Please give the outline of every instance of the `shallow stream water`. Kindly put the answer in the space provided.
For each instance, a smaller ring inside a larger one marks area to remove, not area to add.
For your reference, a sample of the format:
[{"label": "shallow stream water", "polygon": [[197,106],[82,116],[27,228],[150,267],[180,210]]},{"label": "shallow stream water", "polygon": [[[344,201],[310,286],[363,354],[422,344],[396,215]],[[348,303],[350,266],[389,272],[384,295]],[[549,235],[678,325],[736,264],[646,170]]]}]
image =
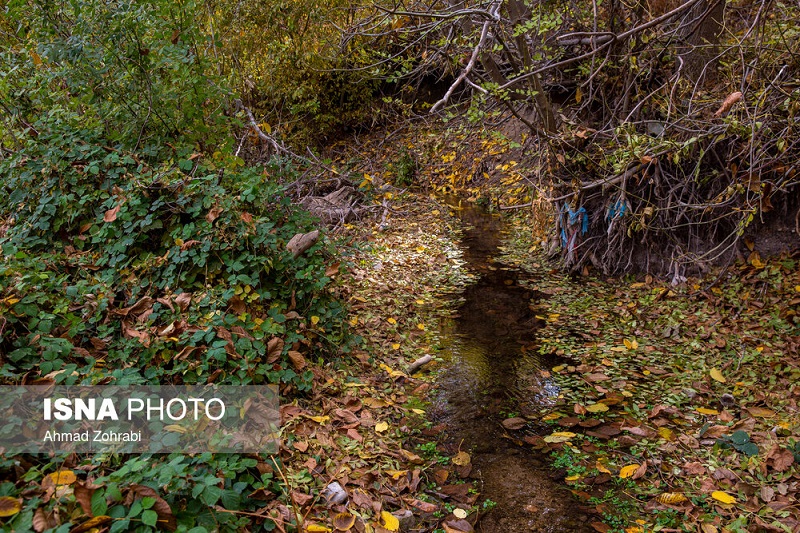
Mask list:
[{"label": "shallow stream water", "polygon": [[552,472],[537,453],[520,440],[521,433],[506,431],[501,422],[511,416],[533,417],[545,405],[558,395],[558,387],[539,371],[559,363],[543,360],[536,352],[537,330],[540,324],[532,305],[540,295],[520,285],[521,272],[495,259],[505,230],[503,219],[465,201],[457,211],[464,227],[464,258],[479,279],[463,293],[464,301],[454,318],[441,326],[440,335],[446,365],[437,382],[438,391],[432,415],[445,429],[445,438],[471,455],[473,468],[470,477],[478,480],[481,497],[497,503],[496,507],[481,518],[476,529],[485,533],[548,532],[576,532],[593,531],[574,497],[551,477]]}]

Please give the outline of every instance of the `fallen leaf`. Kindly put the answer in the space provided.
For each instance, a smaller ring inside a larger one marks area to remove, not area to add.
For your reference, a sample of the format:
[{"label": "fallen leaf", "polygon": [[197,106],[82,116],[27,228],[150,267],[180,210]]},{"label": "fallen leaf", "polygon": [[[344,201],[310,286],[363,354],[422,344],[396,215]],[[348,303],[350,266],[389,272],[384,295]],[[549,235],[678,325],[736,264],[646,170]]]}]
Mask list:
[{"label": "fallen leaf", "polygon": [[709,372],[710,377],[715,380],[721,383],[726,383],[727,381],[726,379],[717,368],[712,368]]},{"label": "fallen leaf", "polygon": [[355,523],[355,517],[353,514],[346,512],[335,514],[332,522],[336,530],[342,531],[346,531],[351,529]]},{"label": "fallen leaf", "polygon": [[698,412],[698,413],[706,415],[718,415],[720,411],[713,409],[698,407],[694,409]]},{"label": "fallen leaf", "polygon": [[389,426],[388,422],[383,421],[385,422],[380,422],[375,425],[375,431],[381,433],[379,432],[384,432],[388,430]]},{"label": "fallen leaf", "polygon": [[736,498],[722,491],[715,491],[711,493],[711,497],[716,500],[724,504],[732,504],[736,502]]},{"label": "fallen leaf", "polygon": [[[451,461],[454,465],[459,466],[465,466],[471,463],[471,459],[470,455],[466,452],[460,451],[453,457]],[[445,478],[446,480],[446,475]]]},{"label": "fallen leaf", "polygon": [[596,403],[585,407],[586,411],[593,413],[596,413],[605,412],[609,410],[609,408],[606,404],[602,403]]},{"label": "fallen leaf", "polygon": [[106,211],[103,218],[104,222],[109,223],[115,221],[122,205],[120,204],[111,209]]},{"label": "fallen leaf", "polygon": [[620,470],[619,477],[623,479],[628,478],[633,476],[640,467],[642,465],[636,464],[632,464],[624,467]]},{"label": "fallen leaf", "polygon": [[63,485],[70,485],[76,481],[77,479],[73,471],[69,470],[62,470],[49,474],[48,477],[53,481],[54,485],[58,486]]},{"label": "fallen leaf", "polygon": [[751,415],[755,417],[766,418],[770,418],[775,416],[776,412],[771,409],[759,407],[748,407],[747,410]]},{"label": "fallen leaf", "polygon": [[399,521],[395,516],[390,513],[386,511],[382,511],[381,514],[382,524],[384,528],[390,531],[398,531],[400,526]]},{"label": "fallen leaf", "polygon": [[502,421],[502,425],[507,429],[512,430],[518,430],[525,426],[528,422],[524,419],[519,417],[515,417],[513,418],[509,418]]},{"label": "fallen leaf", "polygon": [[209,223],[213,223],[221,214],[224,210],[218,207],[213,207],[215,208],[210,209],[205,218]]},{"label": "fallen leaf", "polygon": [[301,353],[296,351],[290,350],[287,354],[294,368],[298,371],[302,371],[307,366],[307,362]]},{"label": "fallen leaf", "polygon": [[681,493],[670,492],[668,493],[663,493],[656,498],[659,503],[671,505],[681,503],[687,501],[687,498]]},{"label": "fallen leaf", "polygon": [[460,519],[464,519],[468,516],[468,512],[465,510],[461,508],[457,508],[453,510],[453,515]]},{"label": "fallen leaf", "polygon": [[9,517],[19,513],[22,507],[22,501],[23,500],[7,496],[2,496],[4,497],[0,497],[0,517]]},{"label": "fallen leaf", "polygon": [[103,526],[109,523],[113,520],[111,516],[104,515],[93,517],[77,526],[70,529],[70,533],[85,533],[93,530],[96,531]]},{"label": "fallen leaf", "polygon": [[330,533],[332,530],[328,527],[321,524],[312,523],[306,526],[305,530],[309,533]]},{"label": "fallen leaf", "polygon": [[566,442],[573,438],[577,436],[574,432],[555,432],[550,435],[544,438],[543,440],[548,443],[559,443]]}]

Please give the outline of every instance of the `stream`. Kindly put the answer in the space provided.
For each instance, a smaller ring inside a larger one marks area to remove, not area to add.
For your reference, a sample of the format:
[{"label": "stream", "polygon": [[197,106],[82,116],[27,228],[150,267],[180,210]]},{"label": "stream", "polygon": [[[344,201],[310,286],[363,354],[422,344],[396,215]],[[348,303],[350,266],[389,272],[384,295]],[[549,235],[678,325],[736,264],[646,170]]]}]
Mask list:
[{"label": "stream", "polygon": [[502,218],[465,201],[457,211],[464,229],[464,258],[478,278],[463,294],[464,301],[453,318],[440,326],[440,343],[446,364],[439,377],[432,416],[446,428],[444,439],[472,456],[472,470],[468,477],[477,480],[482,500],[488,499],[496,503],[496,507],[481,518],[475,529],[480,532],[576,532],[593,531],[574,496],[551,477],[552,473],[542,457],[519,439],[521,433],[506,431],[501,422],[506,418],[520,416],[534,418],[539,410],[558,395],[558,387],[551,381],[543,377],[540,371],[560,363],[544,360],[536,351],[536,337],[540,322],[530,305],[542,295],[520,285],[521,271],[495,260],[505,229]]}]

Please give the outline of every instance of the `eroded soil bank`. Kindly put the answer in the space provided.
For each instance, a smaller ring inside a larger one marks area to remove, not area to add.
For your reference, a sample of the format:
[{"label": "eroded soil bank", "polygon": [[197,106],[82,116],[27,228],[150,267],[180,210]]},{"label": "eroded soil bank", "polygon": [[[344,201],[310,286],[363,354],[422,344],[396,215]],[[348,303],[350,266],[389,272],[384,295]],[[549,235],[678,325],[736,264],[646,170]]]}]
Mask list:
[{"label": "eroded soil bank", "polygon": [[541,377],[539,370],[553,365],[553,361],[546,361],[534,351],[540,320],[536,318],[530,303],[540,295],[518,284],[521,272],[496,260],[504,229],[503,219],[472,204],[463,203],[456,211],[464,226],[464,258],[478,280],[466,290],[456,315],[441,325],[441,344],[447,363],[437,382],[437,390],[431,415],[444,429],[444,438],[454,446],[470,454],[472,468],[469,477],[477,480],[482,499],[497,503],[496,507],[485,515],[477,525],[477,530],[485,532],[579,532],[592,530],[587,523],[587,517],[568,490],[551,478],[552,472],[539,457],[505,428],[502,422],[515,418],[529,418],[533,426],[538,412],[558,395],[558,388],[552,381]]}]

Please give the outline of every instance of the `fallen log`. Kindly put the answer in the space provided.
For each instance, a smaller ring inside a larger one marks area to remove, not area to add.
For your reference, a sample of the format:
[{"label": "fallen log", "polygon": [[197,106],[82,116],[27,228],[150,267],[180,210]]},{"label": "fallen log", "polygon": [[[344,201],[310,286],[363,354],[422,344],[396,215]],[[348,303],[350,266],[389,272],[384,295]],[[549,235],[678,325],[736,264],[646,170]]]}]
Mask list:
[{"label": "fallen log", "polygon": [[430,355],[426,355],[421,357],[409,365],[407,372],[409,376],[413,374],[418,370],[425,365],[433,360],[433,357]]},{"label": "fallen log", "polygon": [[317,242],[320,234],[319,230],[315,230],[311,232],[303,234],[297,234],[290,239],[286,246],[287,250],[292,253],[294,259],[296,259]]}]

